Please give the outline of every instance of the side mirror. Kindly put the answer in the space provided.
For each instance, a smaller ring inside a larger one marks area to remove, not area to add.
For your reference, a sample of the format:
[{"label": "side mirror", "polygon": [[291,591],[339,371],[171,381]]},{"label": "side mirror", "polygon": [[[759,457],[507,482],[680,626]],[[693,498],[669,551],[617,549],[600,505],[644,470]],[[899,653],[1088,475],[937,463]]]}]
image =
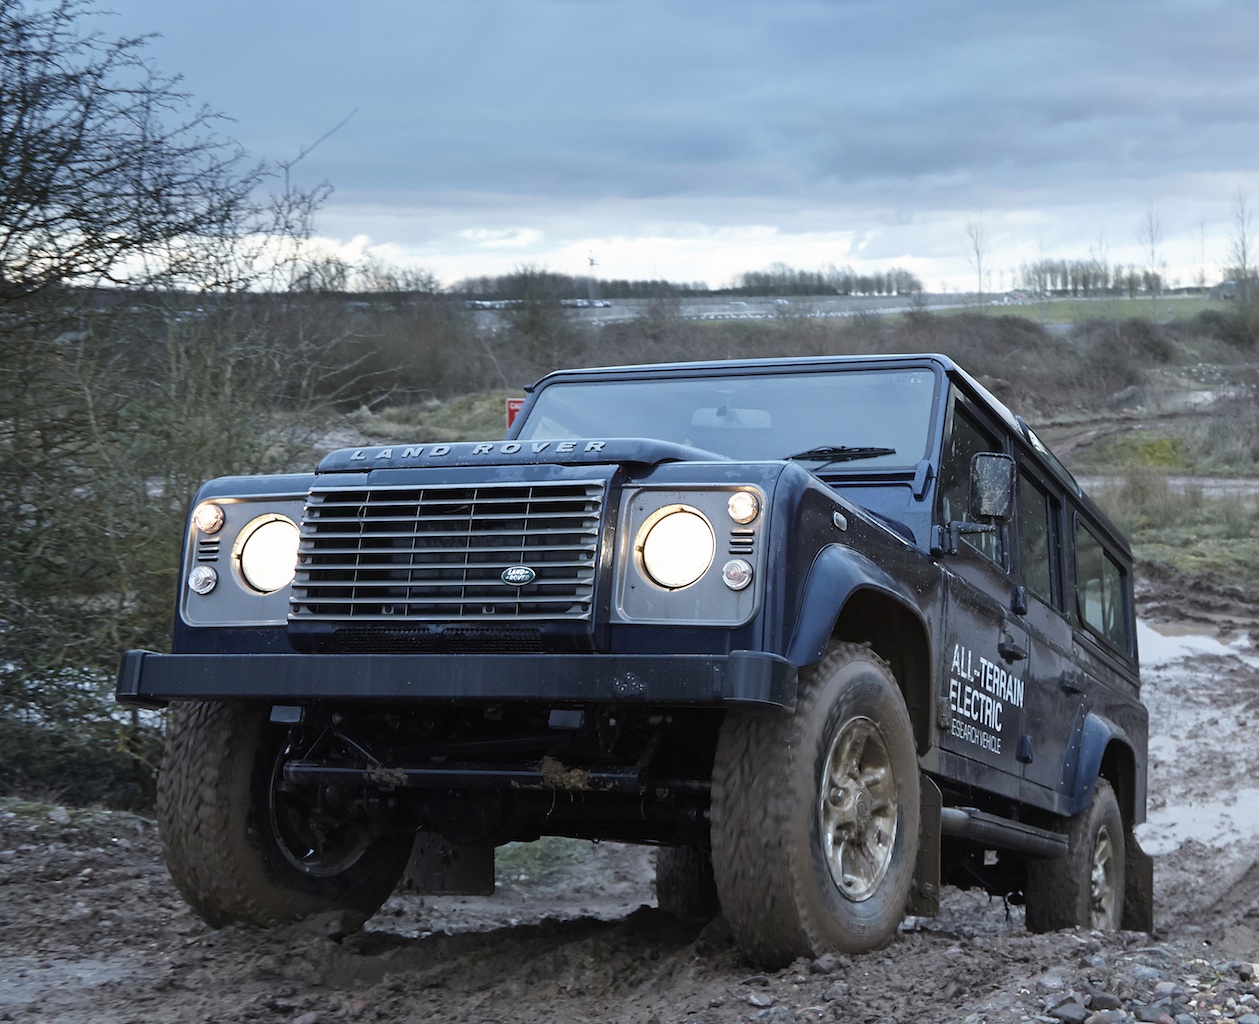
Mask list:
[{"label": "side mirror", "polygon": [[1007,523],[1013,517],[1016,465],[1012,457],[1003,453],[981,452],[974,455],[971,460],[968,505],[971,518],[979,523]]}]

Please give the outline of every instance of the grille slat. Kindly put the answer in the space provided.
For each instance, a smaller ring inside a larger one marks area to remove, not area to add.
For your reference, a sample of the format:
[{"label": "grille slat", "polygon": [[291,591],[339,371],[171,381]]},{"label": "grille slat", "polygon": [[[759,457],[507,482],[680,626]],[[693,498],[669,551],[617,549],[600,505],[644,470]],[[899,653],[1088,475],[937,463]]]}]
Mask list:
[{"label": "grille slat", "polygon": [[[425,623],[463,621],[495,622],[590,619],[604,491],[603,481],[547,482],[507,484],[362,487],[317,487],[311,490],[302,524],[297,575],[293,585],[290,612],[294,621]],[[525,586],[511,586],[500,578],[505,568],[527,565],[537,576]]]},{"label": "grille slat", "polygon": [[[374,529],[367,533],[362,532],[334,531],[320,532],[320,538],[361,540],[365,537],[384,539],[404,539],[416,536],[416,530],[400,530],[380,531]],[[479,537],[489,538],[498,537],[520,538],[520,529],[495,528],[476,531]],[[445,538],[459,538],[467,536],[467,529],[463,530],[427,530],[422,534],[426,540]],[[519,547],[522,542],[530,547],[549,546],[542,538],[532,537],[519,542],[513,547]],[[417,525],[413,520],[411,525]]]}]

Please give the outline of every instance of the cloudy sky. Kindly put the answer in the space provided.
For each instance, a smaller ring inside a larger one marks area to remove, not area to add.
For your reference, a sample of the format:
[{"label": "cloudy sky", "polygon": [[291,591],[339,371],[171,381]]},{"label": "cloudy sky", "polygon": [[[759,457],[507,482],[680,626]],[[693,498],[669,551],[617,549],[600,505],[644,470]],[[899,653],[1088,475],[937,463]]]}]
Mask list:
[{"label": "cloudy sky", "polygon": [[230,132],[259,159],[290,160],[345,120],[293,170],[300,183],[333,185],[318,230],[342,251],[430,269],[446,282],[531,264],[566,273],[584,274],[593,255],[600,276],[728,283],[735,274],[779,261],[801,268],[911,269],[929,289],[973,287],[965,226],[982,225],[991,290],[1015,286],[1018,266],[1039,258],[1103,255],[1112,263],[1146,263],[1141,238],[1152,214],[1168,275],[1189,283],[1202,268],[1215,281],[1228,257],[1239,193],[1259,212],[1259,4],[1251,0],[1065,0],[1036,4],[988,0],[221,0],[102,0],[111,34],[156,32],[149,55],[200,100],[235,119]]}]

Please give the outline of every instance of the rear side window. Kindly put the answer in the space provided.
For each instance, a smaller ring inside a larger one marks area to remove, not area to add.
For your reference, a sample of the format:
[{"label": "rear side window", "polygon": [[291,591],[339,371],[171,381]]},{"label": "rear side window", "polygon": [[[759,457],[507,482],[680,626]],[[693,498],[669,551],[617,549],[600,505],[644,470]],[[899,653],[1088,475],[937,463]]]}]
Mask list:
[{"label": "rear side window", "polygon": [[1079,616],[1084,625],[1119,652],[1126,654],[1131,650],[1127,609],[1127,582],[1125,570],[1107,552],[1099,540],[1083,524],[1077,524],[1075,540],[1076,554],[1076,597]]}]

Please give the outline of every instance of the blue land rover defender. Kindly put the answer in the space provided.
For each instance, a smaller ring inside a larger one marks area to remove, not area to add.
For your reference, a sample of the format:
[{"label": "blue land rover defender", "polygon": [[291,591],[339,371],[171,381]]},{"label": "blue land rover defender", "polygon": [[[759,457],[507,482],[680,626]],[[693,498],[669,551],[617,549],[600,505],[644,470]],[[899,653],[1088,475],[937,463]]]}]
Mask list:
[{"label": "blue land rover defender", "polygon": [[169,872],[190,904],[210,924],[283,922],[328,909],[370,915],[408,869],[429,892],[492,890],[494,847],[550,834],[656,845],[658,902],[679,914],[723,913],[747,955],[768,966],[827,951],[861,952],[888,943],[906,913],[932,914],[943,885],[978,886],[1026,904],[1027,927],[1148,928],[1151,920],[1151,865],[1132,836],[1146,812],[1147,713],[1140,702],[1130,551],[1124,539],[1032,431],[947,357],[912,355],[686,363],[559,371],[536,383],[503,441],[399,444],[334,451],[310,474],[215,479],[201,487],[188,516],[172,653],[126,652],[116,692],[123,703],[172,708],[157,798]]}]

